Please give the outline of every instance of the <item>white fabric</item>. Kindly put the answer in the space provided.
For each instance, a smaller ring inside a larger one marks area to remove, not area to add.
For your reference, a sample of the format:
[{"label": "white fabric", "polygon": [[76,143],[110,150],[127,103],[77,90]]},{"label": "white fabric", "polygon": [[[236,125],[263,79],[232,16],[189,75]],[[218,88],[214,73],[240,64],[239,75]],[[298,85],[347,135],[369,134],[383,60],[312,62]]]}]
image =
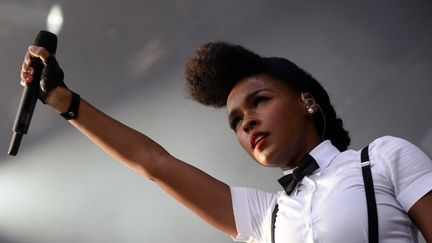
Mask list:
[{"label": "white fabric", "polygon": [[[363,180],[360,163],[360,151],[349,150],[341,153],[328,141],[324,141],[310,153],[321,167],[314,173],[304,178],[298,185],[290,197],[284,191],[270,193],[254,189],[239,187],[231,187],[233,207],[238,235],[233,240],[253,243],[271,243],[271,217],[275,204],[279,205],[276,223],[275,238],[276,243],[301,242],[368,242],[368,234],[367,211]],[[373,141],[369,146],[369,153],[376,197],[379,223],[379,241],[391,243],[405,242],[417,242],[417,230],[406,214],[413,204],[432,189],[432,161],[419,149],[414,145],[400,138],[386,136]]]}]

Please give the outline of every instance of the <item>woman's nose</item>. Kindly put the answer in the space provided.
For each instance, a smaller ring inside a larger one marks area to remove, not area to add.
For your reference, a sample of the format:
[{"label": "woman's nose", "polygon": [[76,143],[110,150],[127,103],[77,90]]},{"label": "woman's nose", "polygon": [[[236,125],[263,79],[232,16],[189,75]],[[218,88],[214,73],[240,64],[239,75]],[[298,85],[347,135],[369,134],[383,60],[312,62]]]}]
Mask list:
[{"label": "woman's nose", "polygon": [[258,125],[258,120],[254,118],[250,118],[246,120],[245,119],[243,126],[243,128],[244,132],[248,133],[254,128]]}]

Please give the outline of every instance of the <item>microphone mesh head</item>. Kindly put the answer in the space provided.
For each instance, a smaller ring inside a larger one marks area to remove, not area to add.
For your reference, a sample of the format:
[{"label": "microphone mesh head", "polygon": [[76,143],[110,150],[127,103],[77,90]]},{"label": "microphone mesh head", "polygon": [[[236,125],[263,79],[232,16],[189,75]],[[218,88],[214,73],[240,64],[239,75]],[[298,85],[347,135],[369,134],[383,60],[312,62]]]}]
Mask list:
[{"label": "microphone mesh head", "polygon": [[35,39],[33,44],[37,46],[39,46],[43,47],[48,50],[49,53],[53,55],[55,55],[57,47],[57,36],[54,34],[50,32],[42,30],[39,33]]}]

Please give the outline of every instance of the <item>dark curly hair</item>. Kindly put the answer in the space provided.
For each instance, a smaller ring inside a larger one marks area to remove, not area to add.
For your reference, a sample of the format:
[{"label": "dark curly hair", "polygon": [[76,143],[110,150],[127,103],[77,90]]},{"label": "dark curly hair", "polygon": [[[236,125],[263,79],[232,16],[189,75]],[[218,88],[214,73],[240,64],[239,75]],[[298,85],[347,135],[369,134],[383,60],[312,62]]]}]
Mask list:
[{"label": "dark curly hair", "polygon": [[321,111],[314,114],[314,121],[319,134],[321,134],[324,140],[328,139],[341,151],[345,151],[350,143],[350,138],[348,132],[344,129],[342,120],[338,118],[327,93],[320,83],[308,73],[290,61],[286,59],[278,57],[262,57],[249,50],[241,46],[223,42],[209,42],[198,47],[188,61],[185,68],[186,88],[191,97],[196,101],[207,106],[220,107],[226,106],[227,98],[233,87],[242,79],[249,76],[259,74],[266,74],[273,78],[280,80],[287,84],[290,88],[298,92],[309,92],[315,99]]}]

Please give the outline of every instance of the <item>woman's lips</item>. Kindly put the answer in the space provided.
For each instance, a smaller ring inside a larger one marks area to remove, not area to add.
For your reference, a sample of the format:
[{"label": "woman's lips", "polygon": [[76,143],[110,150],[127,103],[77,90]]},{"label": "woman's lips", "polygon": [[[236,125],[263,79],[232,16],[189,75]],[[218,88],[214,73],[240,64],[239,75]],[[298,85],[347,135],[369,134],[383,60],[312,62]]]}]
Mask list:
[{"label": "woman's lips", "polygon": [[258,146],[262,144],[265,140],[265,139],[269,134],[269,132],[256,132],[252,134],[250,141],[252,149],[254,149]]}]

